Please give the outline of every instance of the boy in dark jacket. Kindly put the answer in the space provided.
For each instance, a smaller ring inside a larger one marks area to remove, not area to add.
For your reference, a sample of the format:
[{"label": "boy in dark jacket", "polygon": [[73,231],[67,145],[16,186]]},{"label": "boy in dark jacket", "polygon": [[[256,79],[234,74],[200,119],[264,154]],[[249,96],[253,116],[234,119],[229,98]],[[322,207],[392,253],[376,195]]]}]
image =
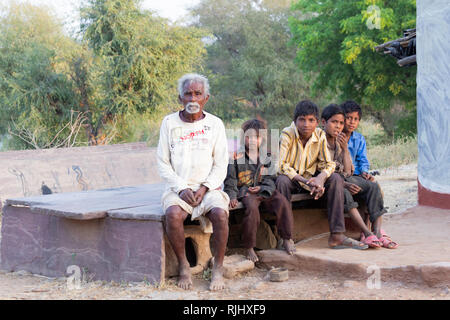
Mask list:
[{"label": "boy in dark jacket", "polygon": [[243,245],[247,250],[246,256],[250,260],[256,262],[258,258],[254,250],[256,243],[256,235],[257,229],[260,223],[260,215],[259,208],[261,204],[268,212],[275,214],[278,233],[283,241],[283,246],[289,255],[294,253],[295,247],[291,238],[293,225],[293,218],[291,205],[283,195],[276,190],[275,182],[276,176],[268,172],[272,164],[269,154],[263,160],[259,153],[261,144],[263,140],[261,130],[265,130],[266,128],[263,122],[257,119],[253,119],[245,122],[242,126],[244,137],[245,150],[235,155],[228,166],[227,176],[224,182],[224,191],[230,196],[230,207],[235,208],[240,200],[245,208],[245,212],[242,224],[242,237]]}]

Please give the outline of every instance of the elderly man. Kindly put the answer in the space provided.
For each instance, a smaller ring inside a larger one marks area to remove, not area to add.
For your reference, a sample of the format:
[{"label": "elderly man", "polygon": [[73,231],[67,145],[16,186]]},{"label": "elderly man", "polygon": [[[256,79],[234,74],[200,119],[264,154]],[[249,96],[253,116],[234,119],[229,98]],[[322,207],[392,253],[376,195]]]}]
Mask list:
[{"label": "elderly man", "polygon": [[187,74],[178,80],[179,101],[185,109],[169,115],[164,118],[161,125],[157,155],[159,175],[166,181],[166,190],[162,197],[162,205],[165,212],[165,227],[168,238],[179,262],[179,273],[178,286],[185,289],[190,289],[192,285],[190,266],[185,253],[184,221],[189,214],[192,220],[198,220],[204,232],[213,232],[214,262],[210,290],[219,290],[224,288],[223,271],[223,263],[228,237],[228,214],[229,196],[220,189],[227,173],[228,157],[227,141],[224,125],[218,117],[203,111],[204,106],[209,98],[209,84],[206,78],[197,74]]}]

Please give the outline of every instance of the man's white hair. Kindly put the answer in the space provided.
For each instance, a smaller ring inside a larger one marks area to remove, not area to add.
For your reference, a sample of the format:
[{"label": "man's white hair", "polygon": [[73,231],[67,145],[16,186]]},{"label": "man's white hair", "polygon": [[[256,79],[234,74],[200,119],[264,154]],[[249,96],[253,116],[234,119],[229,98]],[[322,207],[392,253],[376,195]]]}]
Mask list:
[{"label": "man's white hair", "polygon": [[187,82],[188,84],[192,83],[201,83],[203,84],[204,92],[205,96],[209,95],[209,84],[208,79],[204,76],[197,74],[193,73],[189,73],[182,76],[178,81],[178,90],[180,97],[184,97],[184,88]]}]

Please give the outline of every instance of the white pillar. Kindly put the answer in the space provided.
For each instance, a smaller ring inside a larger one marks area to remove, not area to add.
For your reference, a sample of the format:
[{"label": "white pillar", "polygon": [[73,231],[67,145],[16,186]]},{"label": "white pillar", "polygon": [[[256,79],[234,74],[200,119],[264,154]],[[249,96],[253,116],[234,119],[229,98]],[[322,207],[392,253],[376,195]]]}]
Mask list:
[{"label": "white pillar", "polygon": [[417,110],[419,158],[418,163],[418,177],[420,185],[433,192],[445,195],[450,195],[450,0],[417,0],[417,22],[416,26],[417,32],[416,42],[417,62],[418,67],[417,74]]}]

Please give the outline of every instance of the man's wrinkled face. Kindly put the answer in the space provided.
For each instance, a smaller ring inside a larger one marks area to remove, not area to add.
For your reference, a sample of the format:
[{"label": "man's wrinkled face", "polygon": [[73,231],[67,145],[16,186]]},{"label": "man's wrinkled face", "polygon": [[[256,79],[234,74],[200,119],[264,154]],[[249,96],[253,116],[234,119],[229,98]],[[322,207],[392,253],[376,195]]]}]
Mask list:
[{"label": "man's wrinkled face", "polygon": [[209,100],[209,95],[205,95],[203,83],[199,82],[187,82],[183,89],[183,97],[179,97],[180,102],[182,103],[187,113],[194,114],[201,113],[205,104]]},{"label": "man's wrinkled face", "polygon": [[356,110],[355,112],[352,112],[346,113],[345,120],[345,131],[350,132],[350,133],[356,130],[358,127],[360,120],[359,114]]},{"label": "man's wrinkled face", "polygon": [[298,116],[295,122],[295,124],[301,136],[304,137],[309,138],[315,130],[318,124],[318,120],[315,116],[311,114],[312,115],[304,115]]},{"label": "man's wrinkled face", "polygon": [[337,137],[339,133],[343,131],[345,119],[344,115],[340,114],[335,114],[330,118],[326,121],[322,118],[322,123],[327,134],[335,138]]}]

